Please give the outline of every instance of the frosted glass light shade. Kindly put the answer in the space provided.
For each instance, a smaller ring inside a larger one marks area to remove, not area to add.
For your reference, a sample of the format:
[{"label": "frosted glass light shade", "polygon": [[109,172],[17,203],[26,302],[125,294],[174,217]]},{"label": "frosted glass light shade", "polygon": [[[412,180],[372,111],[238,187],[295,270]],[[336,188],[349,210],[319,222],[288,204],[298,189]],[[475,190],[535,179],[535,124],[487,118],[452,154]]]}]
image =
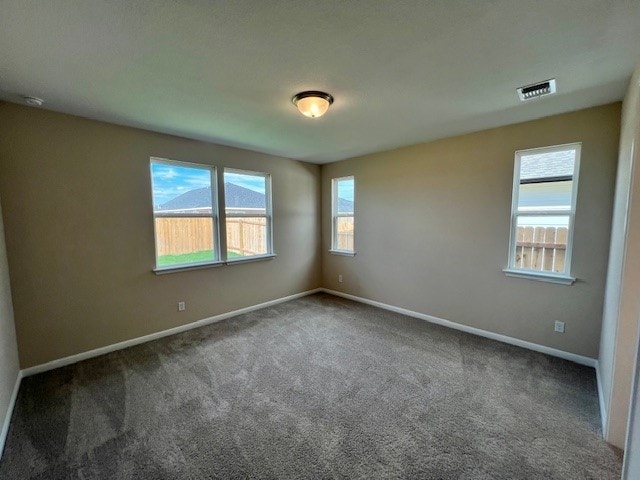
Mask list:
[{"label": "frosted glass light shade", "polygon": [[327,93],[314,91],[309,91],[307,92],[302,92],[294,96],[292,100],[302,114],[310,118],[317,118],[325,114],[330,106],[333,102],[333,97]]}]

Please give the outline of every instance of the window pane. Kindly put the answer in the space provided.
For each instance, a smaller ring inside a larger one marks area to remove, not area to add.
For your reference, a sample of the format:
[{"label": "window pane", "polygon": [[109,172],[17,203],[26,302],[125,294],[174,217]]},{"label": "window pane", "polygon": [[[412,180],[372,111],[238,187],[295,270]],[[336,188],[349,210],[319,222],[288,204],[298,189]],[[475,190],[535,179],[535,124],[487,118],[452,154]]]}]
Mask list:
[{"label": "window pane", "polygon": [[354,178],[346,178],[344,179],[337,179],[337,192],[336,194],[337,198],[337,213],[342,213],[353,214],[354,210]]},{"label": "window pane", "polygon": [[354,251],[354,216],[348,217],[335,217],[335,239],[336,245],[334,246],[337,250]]},{"label": "window pane", "polygon": [[211,261],[215,260],[215,246],[213,240],[213,217],[163,217],[155,217],[157,267],[162,267]]},{"label": "window pane", "polygon": [[564,177],[572,177],[574,170],[576,151],[574,147],[570,147],[565,150],[543,153],[521,154],[520,159],[520,168],[519,177],[521,182],[526,181],[548,179],[556,179]]},{"label": "window pane", "polygon": [[257,255],[268,254],[267,227],[267,219],[264,217],[239,217],[233,218],[227,217],[226,221],[227,241],[227,259]]},{"label": "window pane", "polygon": [[217,226],[214,215],[217,213],[212,195],[212,168],[205,166],[179,164],[152,158],[151,165],[151,172],[156,251],[156,264],[157,268],[201,263],[215,261],[218,257],[218,247],[215,243]]},{"label": "window pane", "polygon": [[512,260],[514,268],[518,268],[548,272],[565,273],[565,261],[567,246],[570,216],[566,215],[550,216],[522,216],[517,217],[516,234],[516,246]]},{"label": "window pane", "polygon": [[224,173],[225,201],[225,210],[227,214],[258,214],[265,215],[267,206],[266,197],[266,177],[262,175],[255,175],[226,171]]},{"label": "window pane", "polygon": [[157,215],[196,214],[212,215],[211,174],[211,169],[155,162],[151,162],[152,188],[154,212]]},{"label": "window pane", "polygon": [[549,211],[560,210],[571,210],[573,180],[563,181],[536,183],[529,183],[521,184],[519,188],[518,207],[518,211],[537,210]]}]

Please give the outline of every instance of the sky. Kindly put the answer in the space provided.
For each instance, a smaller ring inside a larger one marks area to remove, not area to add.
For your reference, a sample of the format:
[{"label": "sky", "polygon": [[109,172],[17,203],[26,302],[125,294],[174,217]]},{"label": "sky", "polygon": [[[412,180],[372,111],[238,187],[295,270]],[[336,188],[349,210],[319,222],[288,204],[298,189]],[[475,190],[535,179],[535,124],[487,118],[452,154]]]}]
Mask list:
[{"label": "sky", "polygon": [[[151,168],[153,191],[153,205],[161,205],[188,191],[211,186],[210,170],[206,168],[200,168],[196,166],[186,166],[152,162]],[[257,175],[249,175],[226,171],[224,175],[225,183],[232,183],[260,193],[265,194],[265,177]],[[339,196],[344,199],[354,202],[354,180],[340,181]]]},{"label": "sky", "polygon": [[226,183],[232,183],[243,187],[260,193],[265,194],[265,177],[257,175],[248,175],[229,172],[225,172],[224,177]]},{"label": "sky", "polygon": [[354,179],[348,180],[341,180],[339,183],[338,196],[343,199],[348,200],[352,202],[354,201]]},{"label": "sky", "polygon": [[[196,166],[185,166],[174,164],[168,164],[152,162],[151,166],[151,170],[153,190],[153,205],[161,205],[188,191],[200,188],[211,187],[210,169],[206,168],[199,168]],[[265,194],[265,178],[261,176],[246,175],[228,172],[225,172],[225,182],[229,182]]]}]

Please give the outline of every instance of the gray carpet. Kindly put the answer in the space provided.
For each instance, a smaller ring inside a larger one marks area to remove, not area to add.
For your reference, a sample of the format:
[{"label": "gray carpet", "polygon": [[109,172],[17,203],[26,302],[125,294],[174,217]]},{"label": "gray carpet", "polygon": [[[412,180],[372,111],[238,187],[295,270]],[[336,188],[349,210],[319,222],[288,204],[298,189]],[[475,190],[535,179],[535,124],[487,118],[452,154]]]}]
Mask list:
[{"label": "gray carpet", "polygon": [[336,478],[512,479],[619,479],[621,466],[620,456],[600,438],[598,403],[593,369],[320,293],[241,316],[209,326],[25,379],[22,384],[0,470],[1,479],[141,479]]}]

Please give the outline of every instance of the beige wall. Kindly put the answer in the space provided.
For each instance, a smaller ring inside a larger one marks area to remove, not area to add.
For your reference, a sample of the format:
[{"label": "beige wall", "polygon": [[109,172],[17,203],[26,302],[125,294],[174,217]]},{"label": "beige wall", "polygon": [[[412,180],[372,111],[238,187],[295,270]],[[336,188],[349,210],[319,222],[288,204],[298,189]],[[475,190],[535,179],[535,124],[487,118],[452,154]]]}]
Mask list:
[{"label": "beige wall", "polygon": [[19,372],[18,356],[9,278],[2,213],[2,209],[0,206],[0,456],[1,456],[8,427],[9,418],[7,415],[11,398]]},{"label": "beige wall", "polygon": [[637,336],[640,313],[640,172],[638,147],[640,143],[640,66],[633,77],[623,104],[622,121],[619,152],[619,164],[617,178],[611,243],[600,350],[600,375],[607,416],[605,438],[611,443],[622,448],[624,444],[627,425],[633,368],[635,356],[635,340]]},{"label": "beige wall", "polygon": [[[0,103],[0,196],[4,209],[6,237],[21,364],[23,368],[184,324],[215,315],[314,288],[320,285],[319,167],[292,160],[149,132],[6,103]],[[274,243],[277,259],[156,276],[151,272],[155,260],[149,170],[149,156],[268,172],[272,174],[274,222]],[[186,300],[187,312],[177,312],[176,303]]]},{"label": "beige wall", "polygon": [[[620,103],[604,106],[351,159],[322,167],[323,203],[323,283],[325,287],[573,353],[595,358],[598,354],[620,120]],[[505,276],[502,270],[507,261],[514,154],[515,150],[569,143],[583,142],[577,206],[572,273],[579,279],[572,287]],[[354,174],[356,185],[356,257],[330,255],[330,178]],[[566,334],[553,333],[553,320],[566,321]],[[344,283],[338,283],[338,274],[343,274]]]},{"label": "beige wall", "polygon": [[[24,368],[320,286],[330,288],[581,355],[597,357],[618,143],[620,103],[361,157],[322,166],[323,245],[320,250],[320,168],[314,165],[0,102],[0,197],[3,207],[21,364]],[[154,253],[148,163],[151,156],[265,171],[273,175],[276,260],[155,276],[152,272]],[[506,277],[502,272],[507,257],[514,150],[583,141],[572,273],[580,279],[572,287]],[[356,176],[356,257],[329,255],[330,178],[352,174]],[[566,321],[566,334],[553,333],[553,320]],[[178,300],[187,301],[187,312],[176,312]],[[345,283],[337,283],[337,274],[343,274]]]}]

